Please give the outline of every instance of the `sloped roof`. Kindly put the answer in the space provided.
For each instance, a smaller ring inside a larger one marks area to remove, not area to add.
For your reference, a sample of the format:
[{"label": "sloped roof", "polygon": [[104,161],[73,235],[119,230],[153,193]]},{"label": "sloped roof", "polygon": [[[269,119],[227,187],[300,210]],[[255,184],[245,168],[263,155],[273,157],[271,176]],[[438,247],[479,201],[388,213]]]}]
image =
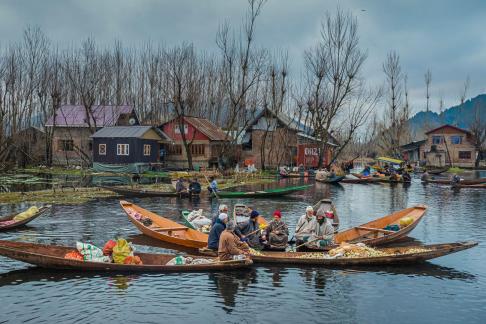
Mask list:
[{"label": "sloped roof", "polygon": [[452,128],[460,132],[465,133],[469,135],[470,135],[470,132],[467,130],[448,124],[446,124],[431,130],[425,133],[427,135],[443,128]]},{"label": "sloped roof", "polygon": [[[212,141],[224,141],[232,139],[229,133],[227,138],[226,133],[219,127],[206,118],[202,118],[190,116],[185,116],[184,119],[187,123],[191,124],[194,127],[199,131],[205,135]],[[173,118],[160,126],[159,128],[168,123],[172,122],[178,118]]]},{"label": "sloped roof", "polygon": [[[96,124],[97,127],[115,126],[121,114],[129,114],[134,111],[133,107],[128,105],[115,106],[111,105],[98,105],[91,108],[92,114],[92,125]],[[57,110],[55,118],[55,126],[74,127],[88,127],[85,107],[81,105],[63,105]],[[54,116],[51,116],[47,121],[45,126],[54,126]]]},{"label": "sloped roof", "polygon": [[169,137],[160,130],[154,127],[150,126],[115,126],[111,127],[105,127],[99,130],[90,136],[93,138],[142,138],[149,130],[153,130],[163,139],[169,140]]}]

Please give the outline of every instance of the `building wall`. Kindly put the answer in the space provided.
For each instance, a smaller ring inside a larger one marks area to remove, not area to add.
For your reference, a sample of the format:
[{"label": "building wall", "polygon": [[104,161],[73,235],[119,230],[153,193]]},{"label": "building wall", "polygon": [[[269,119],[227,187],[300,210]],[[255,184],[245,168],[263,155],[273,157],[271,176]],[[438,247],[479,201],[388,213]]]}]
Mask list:
[{"label": "building wall", "polygon": [[[112,164],[150,163],[158,162],[159,158],[159,143],[155,140],[135,138],[93,138],[93,162]],[[129,155],[117,155],[117,144],[129,144]],[[99,155],[99,144],[106,144],[106,155]],[[144,145],[151,145],[150,154],[147,156],[143,154]]]},{"label": "building wall", "polygon": [[[166,153],[164,160],[168,167],[187,168],[189,167],[187,156],[182,140],[176,141],[172,144],[165,144],[164,146]],[[210,161],[213,157],[213,150],[209,140],[194,140],[191,145],[204,145],[204,155],[192,155],[192,161],[194,166],[204,167],[208,167]],[[180,146],[180,154],[174,153],[173,147],[176,145]]]},{"label": "building wall", "polygon": [[[423,145],[422,158],[424,155],[428,165],[433,166],[443,166],[449,164],[449,158],[447,152],[448,149],[453,166],[466,167],[474,167],[474,164],[476,156],[476,151],[468,135],[453,128],[446,127],[428,134],[426,143]],[[451,136],[462,136],[462,144],[451,144]],[[433,144],[433,140],[434,136],[442,136],[445,140],[445,144],[442,140],[440,144]],[[470,152],[470,158],[460,158],[460,152]],[[432,151],[433,145],[435,145],[436,151]]]},{"label": "building wall", "polygon": [[[92,158],[90,133],[89,128],[81,127],[76,128],[74,127],[56,127],[53,136],[53,164],[58,165],[80,165],[84,162],[81,156],[80,150],[84,152],[90,159]],[[63,140],[72,140],[74,145],[74,150],[70,151],[64,151],[60,141]]]},{"label": "building wall", "polygon": [[[189,123],[184,123],[187,125],[186,140],[189,141],[193,140],[196,141],[209,141],[209,138]],[[175,141],[182,141],[182,135],[176,132],[176,129],[179,123],[174,120],[163,125],[162,128],[163,132],[169,136],[169,137]]]}]

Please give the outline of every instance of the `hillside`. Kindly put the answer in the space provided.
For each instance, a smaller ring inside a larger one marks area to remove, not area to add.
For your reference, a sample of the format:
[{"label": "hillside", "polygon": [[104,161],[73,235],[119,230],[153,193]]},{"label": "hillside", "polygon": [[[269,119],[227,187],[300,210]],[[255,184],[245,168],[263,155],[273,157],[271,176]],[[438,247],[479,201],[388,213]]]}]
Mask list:
[{"label": "hillside", "polygon": [[437,127],[443,124],[450,124],[461,128],[468,129],[475,117],[475,112],[478,108],[482,119],[482,120],[486,122],[486,94],[481,94],[474,98],[467,100],[461,105],[450,107],[439,114],[434,112],[428,112],[420,111],[409,120],[409,125],[412,136],[416,141],[423,138],[424,125],[429,124],[429,129],[432,128]]}]

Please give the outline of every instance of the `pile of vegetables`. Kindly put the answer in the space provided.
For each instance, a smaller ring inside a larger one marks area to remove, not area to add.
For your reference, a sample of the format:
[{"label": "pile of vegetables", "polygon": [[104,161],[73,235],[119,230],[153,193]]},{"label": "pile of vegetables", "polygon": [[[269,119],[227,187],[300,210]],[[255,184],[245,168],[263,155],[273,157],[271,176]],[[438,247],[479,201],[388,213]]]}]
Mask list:
[{"label": "pile of vegetables", "polygon": [[261,252],[252,248],[249,249],[251,255],[259,256],[263,256],[264,254]]}]

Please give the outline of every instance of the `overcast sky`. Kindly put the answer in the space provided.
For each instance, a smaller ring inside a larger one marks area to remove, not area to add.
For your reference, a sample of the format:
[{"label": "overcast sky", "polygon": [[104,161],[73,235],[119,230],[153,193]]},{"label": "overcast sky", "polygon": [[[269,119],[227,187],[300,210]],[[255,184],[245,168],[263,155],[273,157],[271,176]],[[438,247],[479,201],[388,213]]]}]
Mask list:
[{"label": "overcast sky", "polygon": [[[408,76],[413,112],[423,109],[425,105],[424,73],[428,67],[432,73],[432,110],[438,110],[439,97],[443,96],[446,107],[458,104],[460,90],[467,76],[472,80],[468,98],[486,92],[486,86],[483,79],[486,74],[486,1],[422,0],[331,0],[268,0],[258,21],[256,35],[258,43],[272,50],[287,49],[292,66],[292,73],[297,77],[303,65],[302,55],[304,50],[315,43],[319,36],[320,21],[326,11],[335,11],[337,6],[354,14],[358,18],[361,48],[368,52],[364,75],[370,84],[383,84],[382,63],[390,50],[396,50],[400,55],[403,69]],[[51,40],[64,46],[75,44],[90,36],[101,44],[110,44],[116,39],[123,41],[126,46],[136,46],[148,40],[170,45],[186,42],[192,42],[201,49],[212,51],[216,50],[215,35],[219,24],[226,21],[239,27],[247,7],[246,0],[35,0],[0,0],[0,40],[3,44],[21,39],[23,30],[28,24],[40,26]]]}]

